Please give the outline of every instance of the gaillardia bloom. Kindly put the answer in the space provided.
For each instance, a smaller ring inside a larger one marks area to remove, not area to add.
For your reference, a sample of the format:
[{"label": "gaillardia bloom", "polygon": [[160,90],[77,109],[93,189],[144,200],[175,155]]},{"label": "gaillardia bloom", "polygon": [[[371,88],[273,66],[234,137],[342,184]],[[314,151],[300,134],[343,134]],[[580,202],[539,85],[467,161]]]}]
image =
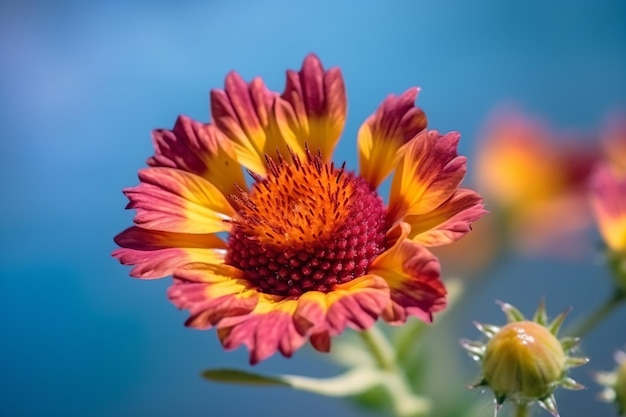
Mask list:
[{"label": "gaillardia bloom", "polygon": [[[155,130],[153,137],[156,154],[147,161],[149,168],[139,171],[140,185],[123,190],[130,201],[127,208],[136,209],[135,224],[114,238],[119,247],[113,254],[124,265],[134,265],[130,275],[146,279],[174,276],[168,295],[173,304],[190,312],[186,325],[200,329],[215,328],[225,349],[248,346],[251,363],[257,363],[278,351],[288,358],[309,339],[315,349],[328,352],[331,338],[347,328],[367,329],[380,317],[392,324],[402,323],[411,315],[430,322],[433,314],[446,306],[446,290],[440,279],[439,262],[424,246],[442,245],[458,239],[469,231],[470,223],[484,214],[481,197],[473,191],[458,188],[466,170],[466,158],[457,155],[458,133],[441,134],[426,130],[426,116],[414,103],[419,89],[413,88],[398,96],[390,95],[358,131],[359,173],[355,173],[330,161],[345,122],[347,106],[343,79],[339,69],[324,70],[316,55],[307,56],[300,71],[288,71],[285,91],[280,95],[270,91],[258,77],[248,84],[234,71],[226,77],[224,90],[211,91],[212,124],[205,124],[180,116],[172,130]],[[388,206],[375,189],[393,172]]]}]

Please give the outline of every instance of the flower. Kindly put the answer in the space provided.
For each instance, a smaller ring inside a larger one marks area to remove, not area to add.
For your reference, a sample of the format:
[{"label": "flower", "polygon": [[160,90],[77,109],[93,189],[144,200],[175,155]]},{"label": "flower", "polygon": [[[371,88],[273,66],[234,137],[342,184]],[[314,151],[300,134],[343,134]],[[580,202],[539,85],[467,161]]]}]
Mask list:
[{"label": "flower", "polygon": [[476,361],[480,361],[482,366],[482,378],[474,387],[487,386],[493,390],[498,407],[508,400],[521,405],[537,402],[554,416],[558,416],[556,403],[553,393],[558,386],[568,389],[579,389],[583,387],[566,375],[568,369],[588,363],[588,358],[568,356],[569,351],[579,343],[577,338],[557,338],[557,333],[567,313],[562,313],[548,324],[544,303],[541,303],[532,320],[527,320],[516,308],[509,304],[503,302],[501,306],[509,322],[501,327],[476,323],[476,328],[489,338],[487,343],[463,340],[462,345]]},{"label": "flower", "polygon": [[626,114],[616,112],[608,117],[600,134],[604,153],[604,157],[617,172],[626,173]]},{"label": "flower", "polygon": [[[358,131],[359,173],[334,164],[331,156],[344,126],[347,108],[343,78],[338,68],[325,71],[316,55],[308,55],[300,71],[288,71],[285,91],[280,95],[267,89],[259,77],[248,84],[234,71],[226,77],[225,89],[211,91],[212,124],[202,124],[181,115],[172,130],[155,130],[153,137],[156,154],[148,160],[149,168],[139,171],[140,185],[123,190],[130,201],[127,208],[136,209],[135,224],[114,238],[119,247],[113,254],[122,264],[133,265],[131,276],[147,279],[174,276],[168,295],[173,304],[191,313],[185,325],[200,329],[216,328],[223,347],[229,350],[244,344],[250,352],[250,363],[256,363],[278,352],[289,357],[308,340],[317,351],[329,351],[331,338],[347,328],[368,329],[379,317],[392,324],[401,324],[411,315],[430,322],[433,314],[446,306],[446,290],[440,279],[439,261],[424,246],[442,245],[457,240],[469,231],[471,222],[485,214],[479,194],[458,187],[466,171],[466,159],[455,152],[460,135],[426,130],[426,116],[414,103],[419,90],[415,87],[398,96],[389,95]],[[386,206],[375,189],[393,172],[389,202]],[[248,183],[241,168],[249,173]]]},{"label": "flower", "polygon": [[619,365],[611,372],[598,372],[595,376],[596,381],[601,385],[605,386],[605,388],[600,394],[600,399],[606,402],[613,402],[617,405],[619,416],[626,416],[626,352],[622,351],[617,351],[614,356],[615,360]]},{"label": "flower", "polygon": [[626,253],[626,176],[620,176],[616,171],[605,165],[600,165],[595,171],[591,181],[591,202],[594,214],[601,234],[606,244],[612,251]]},{"label": "flower", "polygon": [[615,279],[616,287],[620,292],[626,294],[626,175],[618,172],[618,170],[608,165],[599,165],[596,170],[591,180],[591,204],[600,233],[608,249],[607,257]]},{"label": "flower", "polygon": [[580,239],[570,239],[572,235],[581,231],[590,223],[586,187],[589,176],[600,155],[600,147],[585,144],[569,136],[560,137],[545,126],[542,122],[520,112],[510,110],[497,112],[488,123],[477,151],[476,173],[477,187],[485,197],[486,201],[495,207],[496,216],[490,216],[501,221],[497,227],[506,233],[505,240],[513,242],[516,248],[528,253],[560,252],[560,254],[576,253],[580,249],[572,246]]}]

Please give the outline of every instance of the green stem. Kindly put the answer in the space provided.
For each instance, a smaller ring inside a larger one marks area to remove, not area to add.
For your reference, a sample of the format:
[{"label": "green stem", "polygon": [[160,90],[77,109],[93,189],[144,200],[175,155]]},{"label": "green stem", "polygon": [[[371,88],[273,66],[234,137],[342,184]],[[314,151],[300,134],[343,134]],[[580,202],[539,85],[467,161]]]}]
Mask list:
[{"label": "green stem", "polygon": [[416,347],[416,343],[425,330],[427,330],[427,325],[419,320],[416,319],[409,321],[400,328],[394,341],[394,345],[396,346],[396,357],[398,362],[404,363],[407,358]]},{"label": "green stem", "polygon": [[391,399],[395,415],[398,417],[412,417],[425,415],[430,412],[431,406],[430,401],[427,399],[415,394],[404,372],[397,364],[395,350],[381,330],[376,325],[369,329],[359,333],[364,341],[376,364],[376,366],[380,371],[380,384],[385,387]]},{"label": "green stem", "polygon": [[566,332],[568,336],[581,337],[585,335],[598,325],[601,322],[606,318],[618,307],[626,300],[626,292],[615,291],[611,297],[606,302],[602,304],[593,311],[585,318]]},{"label": "green stem", "polygon": [[515,417],[527,417],[530,415],[529,410],[528,403],[523,402],[525,403],[519,403],[516,408]]},{"label": "green stem", "polygon": [[387,371],[395,371],[396,363],[394,350],[385,336],[377,326],[374,326],[369,329],[359,333],[375,361],[378,368]]}]

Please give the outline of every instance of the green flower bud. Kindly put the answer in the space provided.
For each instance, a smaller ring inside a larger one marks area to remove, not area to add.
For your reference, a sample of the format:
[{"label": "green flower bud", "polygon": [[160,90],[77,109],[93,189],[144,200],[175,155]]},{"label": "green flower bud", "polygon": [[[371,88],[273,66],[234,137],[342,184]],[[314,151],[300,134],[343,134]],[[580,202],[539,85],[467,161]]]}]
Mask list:
[{"label": "green flower bud", "polygon": [[538,404],[554,416],[558,417],[556,401],[553,392],[558,387],[573,390],[584,388],[566,374],[569,369],[586,364],[588,358],[570,356],[571,351],[578,343],[578,339],[570,337],[557,338],[558,331],[566,316],[566,311],[549,322],[543,301],[530,321],[513,306],[502,302],[501,307],[507,318],[508,323],[501,327],[487,324],[475,323],[478,330],[489,339],[485,342],[464,340],[460,343],[470,354],[472,358],[481,363],[482,373],[480,381],[473,387],[488,387],[494,392],[496,400],[496,410],[506,401],[510,401],[524,408],[534,403]]},{"label": "green flower bud", "polygon": [[494,392],[497,398],[516,398],[522,400],[541,400],[550,395],[556,385],[562,378],[565,369],[566,355],[558,339],[544,327],[532,321],[521,321],[507,324],[487,343],[482,367],[485,382]]}]

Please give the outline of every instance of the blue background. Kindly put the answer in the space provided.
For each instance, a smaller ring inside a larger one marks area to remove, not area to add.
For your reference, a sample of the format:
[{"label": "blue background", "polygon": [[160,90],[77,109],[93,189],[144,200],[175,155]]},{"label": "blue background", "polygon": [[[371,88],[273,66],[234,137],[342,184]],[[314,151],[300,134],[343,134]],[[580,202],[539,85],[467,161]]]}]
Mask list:
[{"label": "blue background", "polygon": [[[262,390],[210,384],[198,378],[199,370],[216,366],[247,367],[245,351],[225,352],[220,348],[214,333],[194,331],[181,326],[187,313],[177,311],[164,297],[168,280],[145,282],[128,278],[128,270],[110,257],[113,236],[131,223],[132,213],[126,211],[121,188],[136,184],[136,172],[151,153],[150,129],[171,126],[179,113],[208,121],[208,90],[222,86],[224,75],[234,68],[247,79],[260,74],[274,90],[283,90],[285,68],[298,68],[307,52],[317,52],[326,66],[341,66],[348,88],[349,118],[336,158],[356,169],[355,136],[360,124],[388,93],[399,93],[416,84],[423,88],[418,102],[426,111],[433,129],[462,131],[461,152],[471,157],[473,142],[487,115],[499,103],[512,100],[563,128],[594,130],[609,112],[626,104],[626,4],[622,1],[542,1],[510,2],[473,0],[370,2],[330,1],[309,2],[275,1],[139,2],[113,1],[71,2],[2,2],[0,6],[0,282],[0,416],[220,416],[271,415],[275,416],[364,415],[343,401],[277,389]],[[608,278],[592,254],[573,261],[516,259],[498,270],[494,285],[470,303],[466,322],[459,323],[459,336],[477,337],[469,319],[501,323],[494,299],[508,300],[530,313],[543,293],[547,295],[551,314],[573,305],[575,318],[609,294]],[[626,344],[624,308],[590,334],[583,347],[595,360],[575,374],[590,387],[583,393],[559,395],[562,415],[613,415],[613,409],[591,399],[599,389],[588,379],[591,371],[612,368],[611,352]],[[329,375],[335,370],[306,349],[289,361],[277,356],[258,366],[258,371]]]}]

